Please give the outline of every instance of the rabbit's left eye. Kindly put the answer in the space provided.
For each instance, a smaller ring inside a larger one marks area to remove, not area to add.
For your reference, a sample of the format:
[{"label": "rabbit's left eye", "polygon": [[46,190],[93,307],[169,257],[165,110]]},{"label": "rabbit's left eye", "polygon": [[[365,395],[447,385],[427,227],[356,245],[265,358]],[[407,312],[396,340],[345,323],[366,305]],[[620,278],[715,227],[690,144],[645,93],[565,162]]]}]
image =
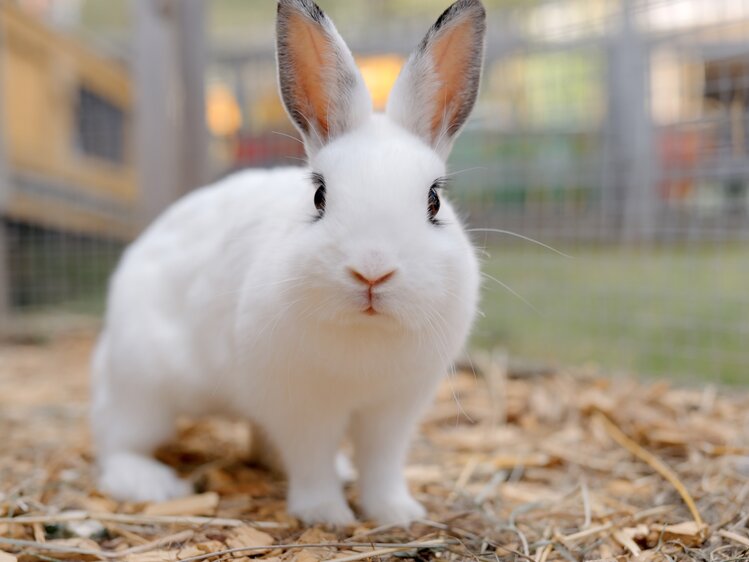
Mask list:
[{"label": "rabbit's left eye", "polygon": [[326,192],[324,184],[323,186],[318,187],[315,193],[314,199],[314,203],[316,208],[321,214],[324,212],[325,208]]},{"label": "rabbit's left eye", "polygon": [[429,191],[428,198],[428,215],[429,221],[433,224],[440,224],[436,216],[439,211],[440,207],[440,199],[437,190],[437,186],[432,186]]}]

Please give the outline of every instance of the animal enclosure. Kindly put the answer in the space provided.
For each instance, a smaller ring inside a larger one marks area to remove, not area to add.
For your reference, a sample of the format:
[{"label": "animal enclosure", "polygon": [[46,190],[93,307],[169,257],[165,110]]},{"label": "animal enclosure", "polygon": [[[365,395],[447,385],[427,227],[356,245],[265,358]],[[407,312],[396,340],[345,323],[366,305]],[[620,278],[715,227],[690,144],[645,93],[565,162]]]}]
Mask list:
[{"label": "animal enclosure", "polygon": [[[452,155],[450,196],[458,202],[485,261],[484,317],[475,330],[474,346],[506,349],[513,359],[557,365],[596,364],[608,370],[722,382],[742,382],[749,368],[748,236],[747,102],[749,9],[744,1],[569,0],[556,2],[491,2],[486,71],[478,106]],[[87,1],[68,19],[54,11],[36,16],[13,3],[3,5],[3,173],[2,301],[10,330],[30,314],[99,313],[106,281],[123,247],[160,209],[191,188],[246,166],[297,165],[304,154],[277,98],[272,28],[273,9],[217,0],[196,16],[206,23],[205,41],[183,41],[181,33],[191,33],[190,13],[142,2],[114,2],[109,10]],[[382,109],[404,57],[420,37],[425,6],[386,2],[354,8],[332,0],[329,5],[357,57],[377,108]],[[573,257],[567,258],[516,236],[532,237]],[[198,109],[205,101],[207,135]]]},{"label": "animal enclosure", "polygon": [[[481,312],[472,336],[422,424],[407,466],[408,483],[429,516],[406,529],[362,523],[344,530],[304,526],[286,514],[284,479],[248,462],[252,429],[227,419],[180,420],[179,440],[160,451],[158,456],[196,486],[196,496],[168,503],[119,503],[95,490],[95,466],[88,426],[90,353],[102,321],[107,283],[124,249],[159,213],[184,194],[246,167],[303,166],[304,148],[281,104],[277,91],[274,0],[0,0],[0,562],[66,560],[188,561],[521,560],[534,562],[604,560],[740,562],[749,556],[749,0],[485,0],[488,22],[485,70],[477,105],[450,157],[446,195],[458,206],[483,265]],[[449,0],[318,0],[352,50],[378,110],[382,110],[405,59]],[[347,497],[356,508],[359,497],[347,486]]]}]

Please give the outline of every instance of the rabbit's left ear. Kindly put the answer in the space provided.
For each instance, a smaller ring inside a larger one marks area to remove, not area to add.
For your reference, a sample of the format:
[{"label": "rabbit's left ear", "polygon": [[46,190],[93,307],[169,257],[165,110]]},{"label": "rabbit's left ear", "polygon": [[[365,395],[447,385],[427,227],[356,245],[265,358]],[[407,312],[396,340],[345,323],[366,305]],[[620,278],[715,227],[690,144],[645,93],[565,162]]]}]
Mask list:
[{"label": "rabbit's left ear", "polygon": [[435,150],[443,159],[447,159],[457,134],[465,123],[474,105],[478,91],[483,60],[486,17],[484,8],[480,0],[458,0],[445,11],[431,28],[419,46],[411,55],[397,79],[389,98],[386,113],[396,122],[421,138]]},{"label": "rabbit's left ear", "polygon": [[313,154],[334,138],[360,125],[372,113],[372,102],[366,86],[350,52],[331,21],[312,0],[279,0],[277,10],[277,52],[279,80],[281,95],[287,110],[294,123],[303,135],[308,154]]}]

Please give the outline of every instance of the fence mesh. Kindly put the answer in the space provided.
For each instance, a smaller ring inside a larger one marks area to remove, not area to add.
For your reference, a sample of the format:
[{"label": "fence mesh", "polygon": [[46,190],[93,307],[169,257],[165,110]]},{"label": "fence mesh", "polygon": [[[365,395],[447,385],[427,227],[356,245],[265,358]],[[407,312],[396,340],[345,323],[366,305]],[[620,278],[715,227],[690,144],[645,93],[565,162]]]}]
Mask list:
[{"label": "fence mesh", "polygon": [[[484,80],[477,108],[449,160],[454,181],[449,193],[463,211],[485,265],[484,313],[475,330],[473,345],[507,349],[513,358],[562,364],[588,364],[651,375],[682,375],[716,381],[749,382],[749,25],[749,2],[742,0],[555,0],[534,2],[488,1],[490,19]],[[140,203],[145,196],[138,184],[135,88],[130,43],[137,24],[128,3],[116,3],[123,19],[116,31],[85,1],[74,26],[61,29],[36,15],[25,20],[22,1],[5,9],[1,34],[4,150],[0,162],[4,187],[0,192],[6,272],[0,285],[11,313],[4,322],[11,325],[33,311],[100,313],[106,280],[121,250],[141,226]],[[207,120],[211,135],[209,161],[212,178],[246,166],[298,165],[303,155],[276,94],[272,4],[214,0],[205,4],[208,30],[206,77]],[[352,48],[380,108],[403,59],[448,2],[349,2],[321,1]],[[40,43],[26,27],[45,27],[50,36]],[[123,48],[101,53],[101,37]],[[168,24],[175,10],[163,9],[160,15]],[[536,239],[553,250],[519,237]]]}]

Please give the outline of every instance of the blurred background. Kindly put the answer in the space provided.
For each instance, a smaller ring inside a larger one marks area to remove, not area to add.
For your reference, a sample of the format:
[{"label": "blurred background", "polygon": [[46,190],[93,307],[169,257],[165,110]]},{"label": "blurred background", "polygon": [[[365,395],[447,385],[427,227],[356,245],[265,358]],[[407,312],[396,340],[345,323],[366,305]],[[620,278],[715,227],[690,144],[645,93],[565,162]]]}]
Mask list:
[{"label": "blurred background", "polygon": [[[607,372],[749,384],[749,0],[486,0],[490,19],[484,80],[478,105],[449,161],[455,182],[449,193],[461,207],[483,258],[486,273],[483,310],[472,344],[475,348],[506,351],[513,362],[592,367]],[[252,166],[297,165],[304,154],[277,96],[274,55],[274,0],[0,0],[0,327],[6,335],[52,325],[61,329],[101,315],[107,280],[124,246],[172,200],[231,171]],[[382,108],[403,61],[450,0],[319,0],[355,54],[378,108]],[[492,228],[538,239],[569,257]]]}]

